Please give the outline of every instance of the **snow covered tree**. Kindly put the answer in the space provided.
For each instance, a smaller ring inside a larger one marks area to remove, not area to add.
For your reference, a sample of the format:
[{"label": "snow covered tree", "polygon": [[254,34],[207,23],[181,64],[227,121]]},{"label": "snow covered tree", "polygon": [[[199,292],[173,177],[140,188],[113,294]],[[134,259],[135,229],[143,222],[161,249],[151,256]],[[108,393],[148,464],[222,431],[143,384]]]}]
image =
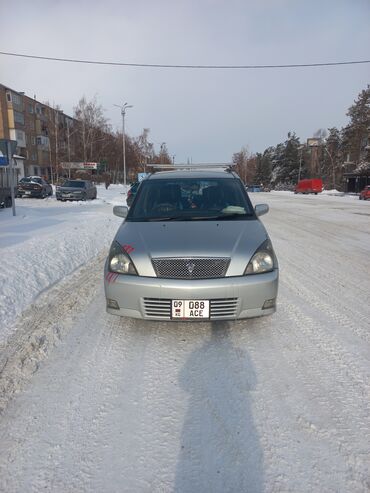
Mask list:
[{"label": "snow covered tree", "polygon": [[370,128],[370,85],[359,94],[358,98],[350,108],[347,113],[350,119],[350,123],[342,130],[343,150],[347,156],[346,161],[352,162],[355,169],[360,163],[363,167],[370,166],[369,130]]},{"label": "snow covered tree", "polygon": [[272,152],[273,148],[271,147],[266,149],[263,154],[257,152],[256,159],[256,171],[255,180],[254,180],[257,184],[270,185],[271,181],[272,173]]}]

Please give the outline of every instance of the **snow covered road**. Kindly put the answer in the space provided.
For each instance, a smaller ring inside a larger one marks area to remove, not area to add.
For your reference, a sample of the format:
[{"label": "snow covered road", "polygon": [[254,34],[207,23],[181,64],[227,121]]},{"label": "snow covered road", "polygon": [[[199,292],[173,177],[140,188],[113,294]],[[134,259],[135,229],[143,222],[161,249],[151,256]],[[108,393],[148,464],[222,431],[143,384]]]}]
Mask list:
[{"label": "snow covered road", "polygon": [[73,275],[42,295],[17,323],[18,349],[33,332],[40,355],[11,352],[2,373],[9,389],[16,378],[24,387],[7,406],[0,418],[0,491],[9,492],[277,492],[370,492],[370,204],[345,197],[313,196],[271,193],[252,195],[254,202],[268,201],[271,213],[263,217],[279,259],[281,272],[278,311],[273,317],[236,322],[200,323],[157,323],[115,318],[105,313],[102,280],[103,256],[96,257]]}]

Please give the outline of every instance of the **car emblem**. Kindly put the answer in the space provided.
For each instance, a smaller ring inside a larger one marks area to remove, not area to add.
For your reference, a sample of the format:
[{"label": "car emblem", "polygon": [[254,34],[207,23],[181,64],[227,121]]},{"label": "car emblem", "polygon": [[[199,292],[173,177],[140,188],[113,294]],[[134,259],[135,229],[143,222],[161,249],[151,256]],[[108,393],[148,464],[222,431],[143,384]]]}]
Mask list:
[{"label": "car emblem", "polygon": [[195,266],[196,265],[192,262],[190,261],[189,260],[186,264],[187,269],[190,275],[191,274],[192,274],[194,270]]}]

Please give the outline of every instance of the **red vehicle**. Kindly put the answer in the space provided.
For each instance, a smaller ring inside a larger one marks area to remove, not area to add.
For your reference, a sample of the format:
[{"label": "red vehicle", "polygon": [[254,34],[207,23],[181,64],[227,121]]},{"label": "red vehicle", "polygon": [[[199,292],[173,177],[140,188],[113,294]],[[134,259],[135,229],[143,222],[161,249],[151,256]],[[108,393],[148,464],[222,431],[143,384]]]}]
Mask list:
[{"label": "red vehicle", "polygon": [[300,193],[307,194],[312,193],[316,194],[321,193],[323,188],[323,184],[322,179],[316,178],[314,179],[304,179],[299,181],[295,188],[294,193]]},{"label": "red vehicle", "polygon": [[369,200],[370,198],[370,186],[368,185],[360,192],[359,199],[362,200]]}]

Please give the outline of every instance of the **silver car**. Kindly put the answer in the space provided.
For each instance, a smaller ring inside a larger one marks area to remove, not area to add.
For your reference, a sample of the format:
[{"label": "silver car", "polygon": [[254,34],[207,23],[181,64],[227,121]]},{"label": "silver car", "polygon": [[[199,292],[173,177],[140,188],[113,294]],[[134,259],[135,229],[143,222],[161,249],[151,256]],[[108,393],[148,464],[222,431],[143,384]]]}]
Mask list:
[{"label": "silver car", "polygon": [[56,199],[62,201],[67,201],[80,200],[84,201],[89,199],[93,200],[97,198],[97,188],[91,181],[87,180],[76,179],[74,180],[66,180],[61,186],[57,186],[56,191]]},{"label": "silver car", "polygon": [[249,318],[275,313],[278,288],[278,264],[270,239],[258,216],[268,212],[268,205],[260,204],[253,207],[241,181],[235,173],[229,170],[176,171],[155,172],[142,182],[132,207],[116,206],[113,213],[125,219],[119,228],[112,244],[105,265],[104,279],[107,311],[115,315],[156,320],[224,320]]}]

